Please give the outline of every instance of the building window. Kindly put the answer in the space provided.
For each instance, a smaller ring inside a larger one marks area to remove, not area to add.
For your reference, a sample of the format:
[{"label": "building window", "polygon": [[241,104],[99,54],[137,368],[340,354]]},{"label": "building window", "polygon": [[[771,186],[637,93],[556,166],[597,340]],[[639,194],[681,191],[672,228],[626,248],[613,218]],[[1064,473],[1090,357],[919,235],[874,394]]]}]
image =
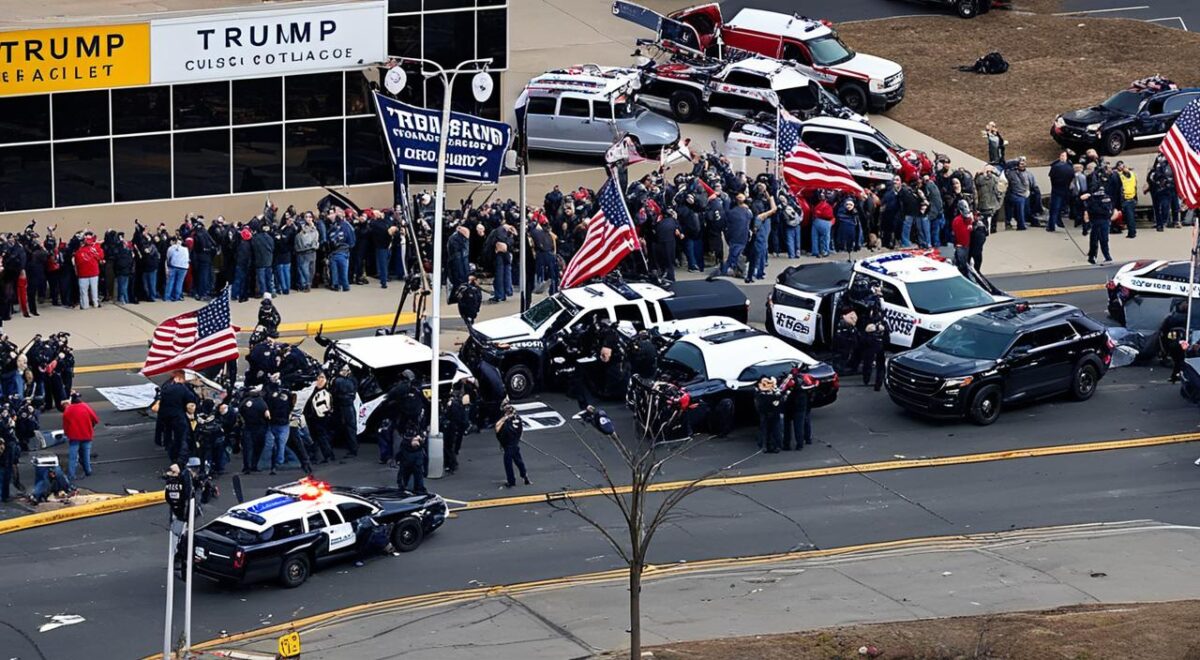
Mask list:
[{"label": "building window", "polygon": [[388,13],[419,12],[421,9],[421,0],[388,0]]},{"label": "building window", "polygon": [[60,207],[108,203],[112,202],[110,170],[110,141],[105,139],[71,142],[54,144],[54,168],[55,206]]},{"label": "building window", "polygon": [[447,68],[453,67],[463,61],[474,59],[475,25],[475,12],[451,12],[447,13],[427,14],[423,15],[424,34],[424,58],[434,61]]},{"label": "building window", "polygon": [[341,72],[289,76],[286,80],[286,119],[291,120],[340,116],[342,111],[342,97],[343,77]]},{"label": "building window", "polygon": [[372,94],[372,87],[365,74],[361,71],[346,72],[346,78],[345,115],[351,116],[375,113],[375,107]]},{"label": "building window", "polygon": [[407,16],[393,16],[388,18],[388,55],[399,57],[421,57],[421,15],[409,15]]},{"label": "building window", "polygon": [[339,120],[291,123],[285,125],[285,180],[287,188],[300,188],[320,186],[341,185],[343,181],[343,121]]},{"label": "building window", "polygon": [[282,77],[235,80],[232,83],[232,117],[234,125],[276,122],[282,120]]},{"label": "building window", "polygon": [[507,68],[507,11],[503,9],[486,11],[478,11],[477,16],[478,31],[477,44],[477,58],[492,58],[491,69],[502,69]]},{"label": "building window", "polygon": [[0,137],[0,143],[13,143],[50,140],[50,124],[49,95],[33,95],[16,97],[0,98]]},{"label": "building window", "polygon": [[229,125],[229,82],[216,82],[212,83],[182,84],[174,86],[174,128],[178,130]]},{"label": "building window", "polygon": [[283,164],[282,125],[277,125],[235,128],[233,135],[233,193],[241,193],[283,189]]},{"label": "building window", "polygon": [[111,90],[113,131],[114,135],[166,131],[170,130],[170,104],[171,92],[169,85]]},{"label": "building window", "polygon": [[[51,148],[49,144],[41,144],[0,148],[0,211],[13,211],[52,207],[51,184]],[[42,115],[44,119],[48,117],[47,113]]]},{"label": "building window", "polygon": [[55,140],[94,137],[105,137],[109,135],[109,107],[108,90],[54,94],[53,102],[53,136]]},{"label": "building window", "polygon": [[378,121],[374,116],[346,120],[346,184],[352,185],[383,182],[392,180],[393,174],[392,165],[384,137]]},{"label": "building window", "polygon": [[171,136],[166,134],[113,139],[113,186],[115,203],[158,199],[169,199],[171,195]]},{"label": "building window", "polygon": [[230,190],[230,129],[178,133],[174,134],[174,194],[176,198],[210,195],[228,194]]}]

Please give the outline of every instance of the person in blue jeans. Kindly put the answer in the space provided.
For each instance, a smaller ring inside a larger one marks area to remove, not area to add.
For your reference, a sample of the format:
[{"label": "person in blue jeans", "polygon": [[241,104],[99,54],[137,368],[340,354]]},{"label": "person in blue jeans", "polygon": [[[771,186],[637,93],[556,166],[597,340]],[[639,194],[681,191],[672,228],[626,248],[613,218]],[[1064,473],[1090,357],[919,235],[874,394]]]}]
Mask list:
[{"label": "person in blue jeans", "polygon": [[164,292],[164,299],[170,301],[182,301],[183,284],[190,264],[190,256],[188,250],[180,244],[178,237],[172,237],[166,254],[167,280]]},{"label": "person in blue jeans", "polygon": [[93,474],[90,459],[91,444],[94,436],[94,429],[99,423],[99,419],[94,411],[88,404],[83,402],[80,393],[73,391],[70,396],[70,404],[64,409],[62,419],[63,430],[68,439],[69,448],[68,461],[66,472],[69,479],[75,481],[77,463],[83,468],[85,476]]},{"label": "person in blue jeans", "polygon": [[929,215],[929,206],[927,202],[922,202],[919,208],[919,214],[914,218],[917,226],[918,244],[920,248],[928,248],[931,244],[930,240],[931,222]]},{"label": "person in blue jeans", "polygon": [[494,293],[492,299],[498,302],[502,302],[506,301],[508,297],[513,295],[512,270],[512,261],[511,254],[507,252],[499,252],[495,254],[494,269]]},{"label": "person in blue jeans", "polygon": [[[728,211],[725,238],[729,246],[729,252],[728,259],[719,266],[719,275],[726,275],[731,271],[736,271],[739,265],[739,260],[750,239],[750,229],[753,219],[753,215],[746,201],[746,195],[739,192],[735,198],[735,205]],[[749,274],[752,264],[748,264],[747,274]]]},{"label": "person in blue jeans", "polygon": [[344,252],[336,252],[329,257],[332,288],[336,291],[349,291],[349,281],[348,277],[349,269],[349,251]]}]

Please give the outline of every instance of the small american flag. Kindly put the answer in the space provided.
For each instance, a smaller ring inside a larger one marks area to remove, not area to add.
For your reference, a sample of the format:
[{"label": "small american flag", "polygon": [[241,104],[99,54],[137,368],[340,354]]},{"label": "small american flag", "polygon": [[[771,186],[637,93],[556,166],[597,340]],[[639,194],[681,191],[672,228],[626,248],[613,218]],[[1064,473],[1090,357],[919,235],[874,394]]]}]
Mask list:
[{"label": "small american flag", "polygon": [[799,195],[810,189],[829,189],[840,190],[857,194],[864,191],[847,168],[841,165],[831,162],[803,143],[800,136],[801,122],[781,107],[779,111],[777,150],[777,156],[786,182],[794,194]]},{"label": "small american flag", "polygon": [[589,220],[587,234],[580,248],[566,268],[561,279],[561,287],[566,288],[576,286],[592,278],[604,276],[613,270],[626,255],[641,248],[632,220],[616,181],[610,177],[598,192],[599,211]]},{"label": "small american flag", "polygon": [[1200,208],[1200,99],[1190,103],[1177,119],[1160,146],[1160,152],[1165,155],[1175,174],[1177,193],[1188,208]]},{"label": "small american flag", "polygon": [[239,355],[236,336],[237,328],[231,325],[229,290],[227,286],[224,291],[200,310],[179,315],[163,321],[155,330],[145,363],[141,373],[147,377],[185,368],[197,370],[237,359]]}]

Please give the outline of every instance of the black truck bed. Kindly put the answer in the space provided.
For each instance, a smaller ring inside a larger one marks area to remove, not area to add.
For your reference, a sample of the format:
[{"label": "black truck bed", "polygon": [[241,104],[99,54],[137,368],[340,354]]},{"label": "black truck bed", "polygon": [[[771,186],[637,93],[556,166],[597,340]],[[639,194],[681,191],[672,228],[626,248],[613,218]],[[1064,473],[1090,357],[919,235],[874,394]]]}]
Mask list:
[{"label": "black truck bed", "polygon": [[672,295],[661,301],[668,319],[683,319],[714,315],[729,317],[744,323],[748,321],[749,306],[747,297],[733,282],[726,280],[694,280],[674,283],[670,288]]}]

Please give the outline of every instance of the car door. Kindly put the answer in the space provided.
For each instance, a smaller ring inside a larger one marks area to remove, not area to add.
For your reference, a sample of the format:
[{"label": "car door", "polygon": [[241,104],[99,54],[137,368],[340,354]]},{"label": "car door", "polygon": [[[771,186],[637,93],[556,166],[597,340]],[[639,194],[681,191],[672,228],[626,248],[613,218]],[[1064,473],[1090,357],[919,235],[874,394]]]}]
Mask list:
[{"label": "car door", "polygon": [[1021,334],[1009,352],[1009,376],[1006,388],[1006,399],[1023,399],[1036,397],[1064,390],[1069,381],[1073,362],[1071,352],[1075,350],[1076,332],[1068,323],[1064,322],[1049,327]]},{"label": "car door", "polygon": [[770,298],[770,311],[772,325],[777,335],[804,345],[814,345],[818,341],[821,328],[821,317],[817,310],[821,298],[815,294],[799,291],[794,292],[781,290],[776,287]]},{"label": "car door", "polygon": [[1181,113],[1187,106],[1200,97],[1200,92],[1185,92],[1171,96],[1165,101],[1163,106],[1164,120],[1164,132],[1169,130]]},{"label": "car door", "polygon": [[1131,136],[1134,142],[1152,140],[1158,138],[1166,133],[1168,117],[1164,110],[1164,103],[1166,99],[1162,96],[1155,96],[1147,100],[1139,110],[1134,124],[1135,128]]},{"label": "car door", "polygon": [[857,177],[866,175],[861,166],[855,164],[850,152],[848,140],[845,134],[823,129],[804,127],[802,131],[802,139],[804,143],[819,153],[828,160],[846,167]]},{"label": "car door", "polygon": [[555,136],[558,140],[558,148],[563,151],[590,153],[598,150],[602,151],[609,145],[610,140],[597,141],[597,132],[603,132],[606,126],[600,124],[599,129],[592,119],[590,100],[571,96],[563,96],[559,101],[558,114],[556,118],[558,129]]},{"label": "car door", "polygon": [[731,118],[745,117],[757,112],[774,112],[774,107],[766,99],[771,88],[769,79],[765,76],[746,71],[726,70],[725,75],[716,82],[709,103],[709,111]]},{"label": "car door", "polygon": [[322,510],[328,524],[324,530],[329,539],[329,549],[331,554],[352,550],[356,540],[353,525],[345,521],[341,513],[335,508],[327,508]]},{"label": "car door", "polygon": [[618,324],[622,322],[628,322],[632,324],[635,329],[640,330],[647,328],[647,322],[644,304],[639,303],[615,304],[614,309],[615,320]]},{"label": "car door", "polygon": [[869,178],[879,181],[890,181],[894,172],[886,149],[872,138],[864,136],[854,136],[851,141],[853,149],[853,160]]},{"label": "car door", "polygon": [[525,132],[531,149],[558,149],[558,144],[555,135],[557,124],[555,115],[557,102],[554,97],[530,97],[526,106]]}]

